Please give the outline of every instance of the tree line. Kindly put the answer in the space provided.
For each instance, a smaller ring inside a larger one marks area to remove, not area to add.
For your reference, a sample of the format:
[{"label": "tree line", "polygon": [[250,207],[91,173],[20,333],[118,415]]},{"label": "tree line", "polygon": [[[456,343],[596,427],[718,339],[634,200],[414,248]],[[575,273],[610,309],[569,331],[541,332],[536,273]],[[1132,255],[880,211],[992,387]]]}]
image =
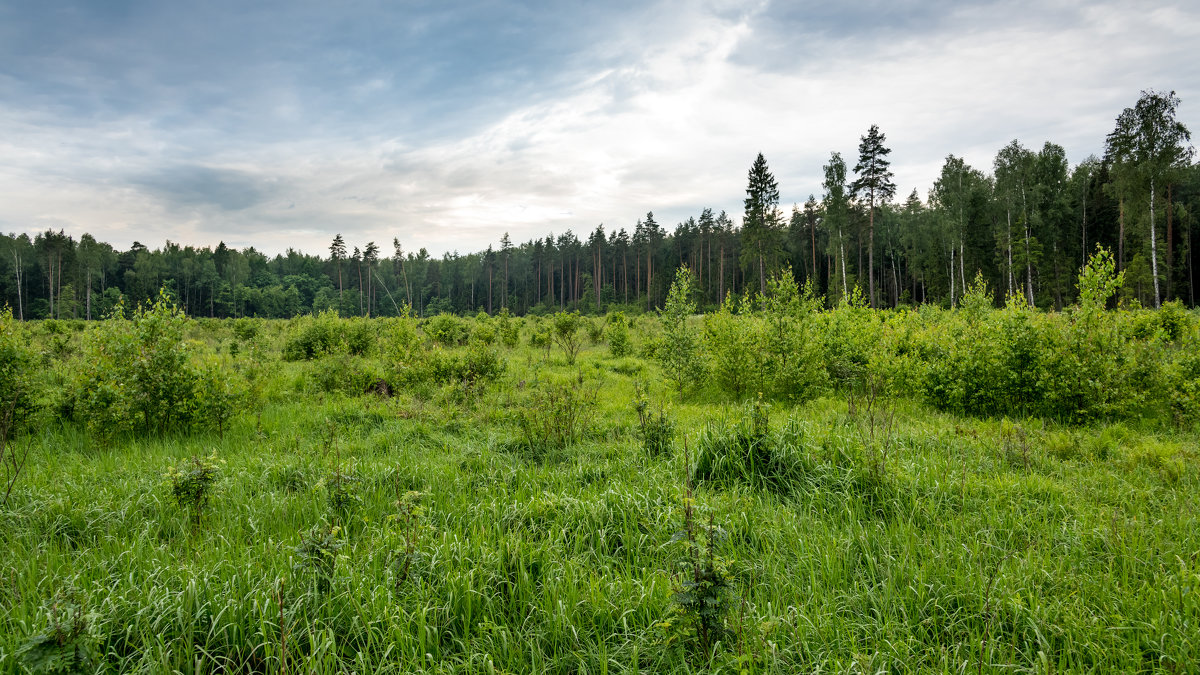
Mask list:
[{"label": "tree line", "polygon": [[1195,214],[1200,210],[1200,164],[1194,164],[1189,130],[1176,118],[1180,99],[1172,92],[1148,91],[1118,116],[1102,157],[1089,157],[1072,168],[1061,145],[1047,141],[1037,150],[1015,140],[998,150],[991,167],[981,170],[950,154],[924,200],[916,190],[897,201],[885,134],[874,124],[861,139],[853,169],[837,151],[823,165],[822,192],[785,212],[779,205],[779,187],[761,152],[750,167],[742,217],[706,209],[668,229],[649,212],[632,226],[553,234],[514,245],[508,233],[482,251],[436,257],[393,238],[390,257],[373,240],[356,246],[336,234],[325,256],[291,250],[272,257],[253,248],[196,247],[170,242],[155,250],[137,242],[123,252],[84,233],[77,239],[63,231],[0,236],[0,299],[18,318],[100,318],[122,302],[128,307],[153,299],[163,286],[191,316],[283,318],[327,309],[348,316],[485,312],[538,313],[570,308],[589,313],[615,307],[652,310],[662,306],[677,268],[689,267],[700,308],[714,308],[729,294],[762,292],[771,274],[786,268],[831,306],[858,294],[874,307],[933,303],[955,307],[977,273],[996,290],[996,303],[1013,294],[1035,307],[1057,309],[1074,302],[1078,272],[1098,246],[1114,251],[1118,271],[1126,273],[1122,301],[1149,306],[1176,299],[1195,307],[1199,276]]}]

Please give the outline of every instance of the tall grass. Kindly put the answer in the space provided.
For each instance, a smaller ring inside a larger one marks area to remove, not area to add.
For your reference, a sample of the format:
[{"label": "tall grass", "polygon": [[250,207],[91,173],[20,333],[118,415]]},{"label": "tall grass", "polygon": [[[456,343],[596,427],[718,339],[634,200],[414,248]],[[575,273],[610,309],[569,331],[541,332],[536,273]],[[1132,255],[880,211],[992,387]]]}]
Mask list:
[{"label": "tall grass", "polygon": [[[23,672],[17,652],[47,624],[47,603],[69,582],[86,602],[90,626],[86,639],[103,672],[475,673],[900,672],[1195,672],[1200,646],[1200,524],[1196,432],[1138,420],[1073,427],[1034,418],[959,417],[908,397],[891,397],[892,428],[884,463],[867,451],[861,417],[834,391],[800,404],[772,402],[769,415],[703,394],[672,401],[677,443],[699,455],[694,501],[728,536],[723,548],[738,601],[727,618],[731,635],[701,660],[671,647],[661,624],[672,615],[674,553],[668,545],[684,520],[686,453],[645,453],[633,403],[636,381],[650,382],[654,399],[673,395],[653,360],[611,357],[605,345],[584,345],[575,362],[535,347],[499,347],[507,368],[492,384],[411,383],[391,395],[312,387],[307,375],[319,362],[277,360],[288,330],[274,321],[257,333],[272,358],[261,417],[246,409],[223,430],[98,439],[73,422],[46,422],[33,436],[29,466],[0,516],[0,672]],[[521,416],[512,410],[554,384],[580,380],[596,381],[593,422],[552,453],[513,452],[522,442]],[[164,473],[190,458],[214,455],[225,462],[201,521],[175,503]],[[296,554],[305,532],[321,523],[337,524],[342,546],[327,588],[317,588]],[[331,509],[328,475],[351,471],[353,498],[345,510]],[[396,496],[422,492],[419,536],[412,537]],[[201,349],[215,353],[226,326],[193,335]]]}]

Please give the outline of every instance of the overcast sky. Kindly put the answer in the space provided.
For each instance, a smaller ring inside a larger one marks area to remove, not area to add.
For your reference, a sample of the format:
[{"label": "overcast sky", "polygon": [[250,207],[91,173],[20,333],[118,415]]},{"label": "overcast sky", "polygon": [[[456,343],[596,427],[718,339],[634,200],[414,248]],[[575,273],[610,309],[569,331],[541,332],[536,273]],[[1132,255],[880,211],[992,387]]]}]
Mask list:
[{"label": "overcast sky", "polygon": [[1048,140],[1064,146],[1072,164],[1099,152],[1116,116],[1145,89],[1176,90],[1183,122],[1200,134],[1200,3],[1190,2],[725,2],[324,2],[0,0],[0,232],[64,230],[78,238],[84,231],[124,249],[135,239],[155,249],[165,241],[323,253],[339,231],[350,246],[401,240],[407,250],[470,252],[497,243],[506,230],[516,243],[569,228],[582,235],[600,225],[629,228],[650,209],[667,228],[708,206],[740,218],[748,168],[761,150],[778,180],[784,209],[820,191],[821,167],[836,150],[853,166],[860,136],[875,122],[886,135],[901,200],[914,188],[924,197],[948,153],[989,172],[995,152],[1014,137],[1035,150]]}]

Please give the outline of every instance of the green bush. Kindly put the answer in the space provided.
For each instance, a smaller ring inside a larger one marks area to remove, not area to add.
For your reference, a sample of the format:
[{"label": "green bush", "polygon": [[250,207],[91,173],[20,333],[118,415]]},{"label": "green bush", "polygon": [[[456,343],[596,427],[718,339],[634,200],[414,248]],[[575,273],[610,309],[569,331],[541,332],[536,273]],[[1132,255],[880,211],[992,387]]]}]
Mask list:
[{"label": "green bush", "polygon": [[623,358],[630,355],[633,349],[628,327],[628,322],[622,312],[615,312],[608,315],[605,336],[608,342],[610,353],[614,358]]},{"label": "green bush", "polygon": [[36,411],[37,390],[35,354],[28,348],[29,338],[21,324],[13,318],[10,308],[0,308],[0,426],[5,438],[22,429]]},{"label": "green bush", "polygon": [[[183,339],[184,329],[189,320],[165,294],[151,305],[138,307],[129,320],[120,317],[119,310],[88,334],[84,358],[68,405],[76,419],[83,422],[92,433],[107,435],[137,430],[158,433],[188,428],[202,415],[200,387],[204,375],[192,355],[192,349]],[[209,373],[210,377],[223,377],[220,370]]]},{"label": "green bush", "polygon": [[656,354],[666,377],[672,381],[680,392],[701,385],[705,376],[704,360],[701,351],[702,343],[698,336],[688,325],[688,318],[695,312],[696,306],[692,299],[692,275],[688,267],[680,267],[670,288],[666,302],[661,314],[663,333],[663,344]]},{"label": "green bush", "polygon": [[465,345],[470,335],[469,327],[465,321],[449,313],[441,313],[429,319],[424,323],[423,330],[430,339],[437,344],[446,347]]},{"label": "green bush", "polygon": [[346,339],[341,320],[334,311],[330,310],[312,316],[303,316],[293,320],[288,336],[285,341],[282,353],[283,359],[289,361],[310,360],[331,354],[347,352]]}]

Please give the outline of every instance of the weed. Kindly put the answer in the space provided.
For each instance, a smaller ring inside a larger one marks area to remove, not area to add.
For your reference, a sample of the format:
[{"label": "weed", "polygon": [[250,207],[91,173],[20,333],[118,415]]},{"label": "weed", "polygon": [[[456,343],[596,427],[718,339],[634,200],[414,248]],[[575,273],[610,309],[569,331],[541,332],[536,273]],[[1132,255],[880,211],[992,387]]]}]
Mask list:
[{"label": "weed", "polygon": [[47,627],[43,632],[33,636],[20,647],[17,654],[22,665],[32,673],[47,673],[80,674],[94,672],[96,657],[94,646],[95,639],[89,630],[92,622],[86,607],[86,598],[68,582],[58,590],[46,609]]},{"label": "weed", "polygon": [[165,476],[170,485],[171,493],[178,507],[190,510],[195,525],[200,526],[203,515],[211,500],[213,487],[220,477],[220,462],[214,452],[207,457],[194,456],[179,466],[171,466]]},{"label": "weed", "polygon": [[325,594],[332,588],[339,552],[345,545],[341,527],[325,523],[316,525],[301,535],[301,540],[294,550],[297,560],[293,568],[297,573],[306,573],[312,575],[313,587],[318,594]]},{"label": "weed", "polygon": [[669,455],[672,447],[674,430],[674,423],[668,418],[660,405],[657,413],[651,411],[651,405],[644,386],[640,383],[635,386],[634,409],[638,415],[639,425],[639,433],[645,451],[652,456]]},{"label": "weed", "polygon": [[549,450],[560,449],[577,442],[591,423],[597,400],[597,389],[586,382],[581,372],[578,377],[569,382],[548,383],[531,389],[524,402],[517,408],[517,419],[525,449],[537,456]]},{"label": "weed", "polygon": [[390,517],[400,534],[403,547],[395,556],[395,586],[399,589],[409,578],[415,563],[419,564],[424,558],[423,554],[417,550],[421,533],[427,527],[425,523],[425,508],[422,503],[425,493],[409,490],[399,495],[400,486],[397,480],[397,498],[395,504],[397,512]]},{"label": "weed", "polygon": [[683,529],[674,534],[671,541],[681,548],[674,578],[672,601],[675,616],[662,624],[668,635],[667,643],[682,643],[691,651],[710,657],[716,644],[725,640],[731,633],[727,626],[727,620],[736,599],[729,561],[720,554],[720,549],[728,538],[727,532],[715,525],[714,516],[710,514],[707,523],[697,522],[691,476],[685,443],[685,461],[686,487],[683,508]]}]

